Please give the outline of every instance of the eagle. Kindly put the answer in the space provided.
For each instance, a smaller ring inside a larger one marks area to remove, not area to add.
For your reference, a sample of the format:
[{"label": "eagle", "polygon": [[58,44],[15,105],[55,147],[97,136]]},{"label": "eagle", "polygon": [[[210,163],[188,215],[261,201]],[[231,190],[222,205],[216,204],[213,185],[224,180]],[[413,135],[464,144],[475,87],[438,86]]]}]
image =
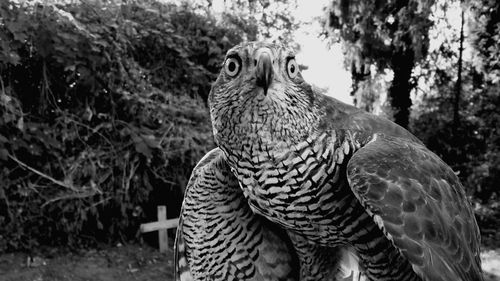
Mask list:
[{"label": "eagle", "polygon": [[[326,95],[303,80],[293,49],[283,45],[260,42],[246,42],[232,48],[227,52],[221,71],[210,92],[208,101],[213,132],[217,148],[206,156],[217,161],[204,161],[194,169],[190,184],[196,186],[196,191],[187,190],[177,236],[177,255],[178,273],[204,272],[213,280],[286,280],[286,271],[273,270],[278,263],[283,268],[296,268],[293,260],[298,258],[299,280],[343,280],[346,266],[357,267],[366,280],[404,280],[449,281],[483,280],[480,257],[480,234],[473,212],[462,185],[453,170],[411,133],[389,120],[371,114]],[[207,271],[222,264],[226,275],[220,278]],[[199,197],[196,210],[189,206],[190,197],[205,192],[205,198]],[[206,228],[202,234],[194,234],[193,223],[197,219],[205,219],[197,228]],[[227,214],[241,213],[246,219],[222,219]],[[282,273],[279,277],[264,277],[263,272]],[[247,227],[251,218],[260,224],[255,228]],[[267,264],[260,261],[266,256],[275,260]],[[224,192],[223,198],[210,197],[218,192]],[[274,245],[277,250],[271,250],[265,243]],[[243,246],[245,256],[237,255]]]}]

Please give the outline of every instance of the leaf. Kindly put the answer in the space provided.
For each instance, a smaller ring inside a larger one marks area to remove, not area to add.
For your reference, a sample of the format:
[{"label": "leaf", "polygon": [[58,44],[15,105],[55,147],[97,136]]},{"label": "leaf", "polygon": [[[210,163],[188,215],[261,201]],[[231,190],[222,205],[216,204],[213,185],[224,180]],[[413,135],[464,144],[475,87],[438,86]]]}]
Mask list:
[{"label": "leaf", "polygon": [[141,133],[141,136],[144,142],[151,148],[158,148],[159,146],[159,144],[154,135],[142,135]]},{"label": "leaf", "polygon": [[24,118],[22,117],[20,118],[19,118],[16,125],[17,127],[20,131],[24,131]]},{"label": "leaf", "polygon": [[66,71],[74,72],[76,68],[77,67],[73,64],[74,65],[69,65],[64,68],[65,72]]},{"label": "leaf", "polygon": [[151,158],[152,156],[152,152],[150,148],[148,146],[144,141],[140,141],[135,143],[135,148],[137,152],[143,155],[148,158]]},{"label": "leaf", "polygon": [[209,48],[208,55],[211,56],[217,56],[223,53],[222,49],[217,46],[212,46]]},{"label": "leaf", "polygon": [[8,153],[7,149],[3,148],[0,148],[0,160],[2,160],[7,161],[8,159]]},{"label": "leaf", "polygon": [[18,65],[20,61],[20,57],[17,52],[13,51],[9,53],[9,62],[14,65]]}]

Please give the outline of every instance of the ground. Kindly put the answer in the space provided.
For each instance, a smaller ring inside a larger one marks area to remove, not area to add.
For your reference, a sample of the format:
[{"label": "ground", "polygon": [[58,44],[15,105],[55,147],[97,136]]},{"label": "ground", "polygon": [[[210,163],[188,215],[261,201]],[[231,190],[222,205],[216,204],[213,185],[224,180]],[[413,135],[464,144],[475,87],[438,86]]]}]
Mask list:
[{"label": "ground", "polygon": [[77,253],[61,253],[57,250],[44,256],[37,256],[29,258],[25,253],[15,253],[0,255],[0,280],[5,281],[124,281],[157,281],[161,280],[166,281],[173,280],[173,252],[171,248],[165,253],[161,253],[157,250],[148,246],[129,245],[125,246],[120,246],[99,250],[88,250]]},{"label": "ground", "polygon": [[[89,250],[77,252],[63,253],[59,250],[49,250],[43,255],[30,257],[23,253],[13,253],[0,255],[0,280],[5,281],[131,281],[168,281],[173,280],[173,252],[171,248],[165,253],[160,253],[155,249],[148,246],[131,245],[119,246],[98,250]],[[483,251],[482,257],[485,274],[485,281],[500,281],[500,249]]]}]

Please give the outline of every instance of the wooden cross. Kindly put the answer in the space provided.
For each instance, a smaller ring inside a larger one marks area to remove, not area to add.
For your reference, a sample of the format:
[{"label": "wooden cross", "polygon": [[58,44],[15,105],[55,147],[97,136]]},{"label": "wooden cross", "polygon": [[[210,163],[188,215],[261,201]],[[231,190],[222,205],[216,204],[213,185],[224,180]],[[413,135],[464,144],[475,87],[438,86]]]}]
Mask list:
[{"label": "wooden cross", "polygon": [[157,206],[157,214],[158,222],[152,222],[140,225],[140,231],[143,233],[154,231],[158,231],[159,244],[159,248],[160,252],[166,252],[168,248],[168,234],[167,230],[173,228],[177,228],[179,218],[167,219],[167,213],[166,206]]}]

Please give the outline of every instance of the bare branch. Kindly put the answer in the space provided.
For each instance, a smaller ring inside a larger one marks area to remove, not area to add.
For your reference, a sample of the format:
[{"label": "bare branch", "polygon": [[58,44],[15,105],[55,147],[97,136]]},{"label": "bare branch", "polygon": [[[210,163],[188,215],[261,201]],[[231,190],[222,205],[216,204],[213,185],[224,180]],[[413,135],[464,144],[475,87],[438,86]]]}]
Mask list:
[{"label": "bare branch", "polygon": [[81,188],[79,189],[74,186],[58,180],[44,173],[39,171],[23,162],[14,156],[8,153],[8,157],[17,163],[21,166],[42,177],[60,186],[71,190],[78,193],[81,193]]},{"label": "bare branch", "polygon": [[61,200],[76,199],[81,199],[85,198],[90,197],[96,194],[96,192],[84,192],[86,193],[72,194],[68,194],[51,199],[47,201],[43,204],[42,203],[41,208],[43,208],[50,204]]}]

